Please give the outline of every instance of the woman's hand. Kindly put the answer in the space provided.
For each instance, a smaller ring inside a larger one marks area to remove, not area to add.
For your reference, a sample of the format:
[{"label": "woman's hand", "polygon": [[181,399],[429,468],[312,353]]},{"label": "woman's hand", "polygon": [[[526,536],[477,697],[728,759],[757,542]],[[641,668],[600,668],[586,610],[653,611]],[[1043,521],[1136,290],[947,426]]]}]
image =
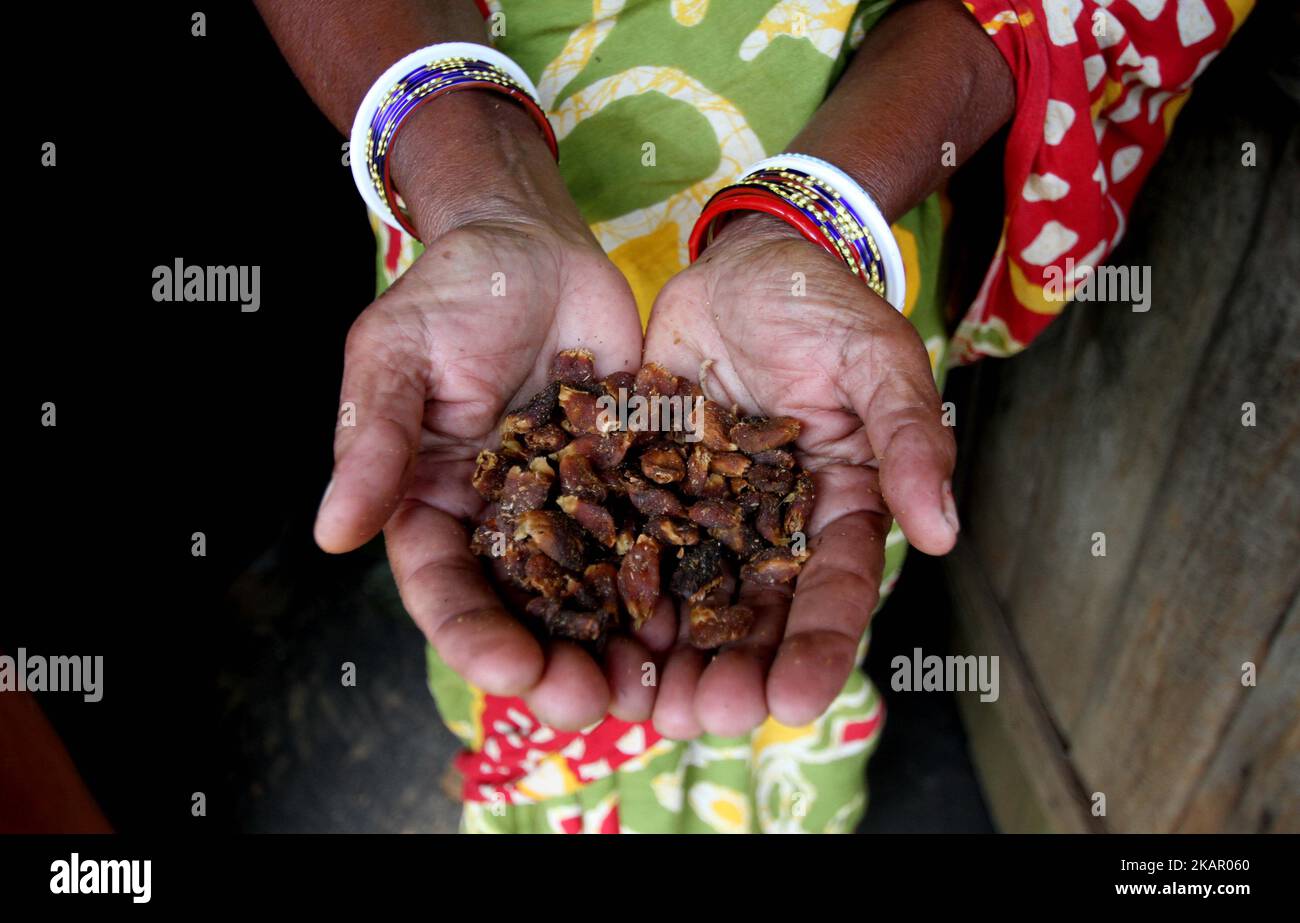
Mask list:
[{"label": "woman's hand", "polygon": [[671,738],[691,738],[704,731],[726,736],[747,733],[770,714],[786,725],[803,725],[819,716],[841,690],[854,664],[857,645],[877,601],[886,534],[894,516],[913,545],[928,554],[945,554],[955,543],[958,525],[949,482],[955,459],[955,440],[940,420],[939,399],[924,346],[911,324],[838,261],[778,220],[764,215],[745,215],[731,222],[697,262],[670,281],[656,300],[646,337],[645,358],[694,378],[708,361],[705,388],[714,399],[749,413],[793,416],[804,424],[797,445],[801,463],[813,473],[818,498],[807,536],[812,556],[799,577],[795,594],[742,585],[742,599],[758,613],[755,628],[747,639],[727,647],[710,663],[683,640],[667,657],[654,710],[655,728]]},{"label": "woman's hand", "polygon": [[[471,149],[443,149],[438,157],[418,142],[421,122],[404,129],[398,183],[428,247],[407,272],[357,318],[347,340],[341,401],[354,406],[355,425],[336,429],[334,477],[319,510],[315,533],[321,548],[335,553],[354,549],[383,529],[392,568],[405,606],[438,653],[455,671],[491,694],[522,695],[541,720],[562,730],[582,727],[605,716],[612,684],[581,647],[555,641],[545,650],[504,607],[470,549],[464,522],[484,505],[470,482],[478,451],[498,444],[498,426],[505,413],[544,386],[551,359],[560,348],[583,345],[595,354],[598,374],[639,368],[642,341],[639,317],[629,287],[585,227],[534,127],[514,105],[467,94],[451,95],[427,106],[448,118],[454,106],[500,106],[494,119],[472,124],[498,126],[514,121],[516,130]],[[648,660],[635,641],[626,641],[623,659]]]}]

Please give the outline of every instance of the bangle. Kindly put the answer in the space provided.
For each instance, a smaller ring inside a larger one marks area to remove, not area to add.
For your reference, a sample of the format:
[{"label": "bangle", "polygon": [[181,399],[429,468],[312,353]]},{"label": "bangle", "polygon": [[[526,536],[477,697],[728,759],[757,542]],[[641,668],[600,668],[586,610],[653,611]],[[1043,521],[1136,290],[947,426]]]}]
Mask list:
[{"label": "bangle", "polygon": [[748,191],[738,185],[724,188],[709,200],[692,230],[689,240],[689,251],[692,263],[726,221],[723,216],[738,211],[759,211],[778,217],[795,227],[805,239],[826,249],[832,256],[840,257],[839,253],[823,234],[817,224],[797,208],[782,198],[762,190]]},{"label": "bangle", "polygon": [[372,84],[355,116],[350,137],[350,165],[354,181],[366,205],[390,227],[418,236],[392,185],[389,169],[389,158],[395,139],[407,118],[422,105],[446,93],[467,89],[488,89],[520,102],[538,124],[554,157],[558,160],[558,147],[555,134],[538,101],[538,91],[521,67],[507,56],[488,46],[458,42],[432,45],[407,55],[391,66]]},{"label": "bangle", "polygon": [[[784,218],[805,236],[842,260],[870,288],[900,311],[904,302],[906,282],[901,253],[885,218],[866,191],[844,172],[823,160],[800,154],[785,154],[763,160],[751,167],[738,182],[718,192],[706,205],[690,237],[690,256],[693,262],[713,237],[718,216],[743,208],[766,212]],[[740,190],[753,195],[742,199],[737,195]],[[773,202],[783,203],[780,209]]]}]

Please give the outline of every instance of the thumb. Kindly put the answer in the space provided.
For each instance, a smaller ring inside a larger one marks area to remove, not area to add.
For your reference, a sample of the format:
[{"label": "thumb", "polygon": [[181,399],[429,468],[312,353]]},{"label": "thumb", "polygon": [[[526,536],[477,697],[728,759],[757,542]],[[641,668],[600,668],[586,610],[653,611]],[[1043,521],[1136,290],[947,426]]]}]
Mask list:
[{"label": "thumb", "polygon": [[880,471],[881,492],[890,511],[912,545],[927,554],[944,555],[955,545],[959,526],[950,483],[957,453],[951,429],[942,424],[938,398],[926,359],[913,362],[909,357],[902,368],[893,365],[874,382],[860,382],[850,391],[853,408],[863,422]]},{"label": "thumb", "polygon": [[378,534],[404,494],[418,449],[426,386],[420,370],[423,365],[414,342],[401,335],[393,324],[381,314],[367,312],[354,325],[347,339],[339,421],[335,436],[333,473],[318,510],[314,533],[317,544],[326,552],[341,553],[355,549]]}]

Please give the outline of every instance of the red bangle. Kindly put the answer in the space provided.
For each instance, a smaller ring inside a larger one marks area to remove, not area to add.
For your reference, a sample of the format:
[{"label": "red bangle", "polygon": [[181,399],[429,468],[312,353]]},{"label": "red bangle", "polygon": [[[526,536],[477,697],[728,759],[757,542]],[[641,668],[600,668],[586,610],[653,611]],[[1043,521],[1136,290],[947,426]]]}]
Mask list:
[{"label": "red bangle", "polygon": [[[505,95],[521,104],[541,130],[553,158],[559,159],[558,144],[553,128],[542,109],[524,92],[489,81],[469,81],[445,87],[430,93],[418,102],[397,125],[388,141],[388,150],[392,150],[398,136],[410,117],[419,107],[440,96],[463,89],[486,89]],[[389,172],[391,158],[384,158],[382,173],[384,196],[397,221],[408,234],[419,239],[418,234],[403,210],[398,207]]]},{"label": "red bangle", "polygon": [[820,246],[838,259],[842,257],[816,226],[802,211],[773,193],[759,189],[748,189],[733,186],[724,188],[710,199],[694,225],[688,243],[689,260],[693,263],[712,239],[712,231],[715,220],[722,215],[736,211],[756,211],[779,217],[797,229],[805,239]]}]

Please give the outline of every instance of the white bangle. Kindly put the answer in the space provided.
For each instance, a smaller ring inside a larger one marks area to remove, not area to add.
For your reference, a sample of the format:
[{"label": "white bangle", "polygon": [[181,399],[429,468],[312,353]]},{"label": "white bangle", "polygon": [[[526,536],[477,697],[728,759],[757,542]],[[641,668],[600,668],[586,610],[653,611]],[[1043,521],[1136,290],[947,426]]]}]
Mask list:
[{"label": "white bangle", "polygon": [[829,187],[843,199],[845,204],[857,214],[876,243],[881,256],[885,286],[885,298],[893,307],[901,312],[905,302],[906,281],[902,255],[888,222],[867,191],[841,169],[819,158],[797,153],[784,153],[762,160],[748,168],[742,176],[761,170],[792,169],[804,172],[819,182]]},{"label": "white bangle", "polygon": [[367,138],[371,123],[380,107],[400,80],[419,67],[454,58],[468,58],[498,67],[513,79],[537,102],[539,98],[537,89],[523,69],[511,58],[490,46],[465,42],[450,42],[431,45],[408,54],[385,70],[371,86],[358,109],[351,128],[349,151],[350,169],[356,186],[367,207],[389,226],[399,230],[403,228],[377,190],[369,174],[369,165],[365,154]]}]

